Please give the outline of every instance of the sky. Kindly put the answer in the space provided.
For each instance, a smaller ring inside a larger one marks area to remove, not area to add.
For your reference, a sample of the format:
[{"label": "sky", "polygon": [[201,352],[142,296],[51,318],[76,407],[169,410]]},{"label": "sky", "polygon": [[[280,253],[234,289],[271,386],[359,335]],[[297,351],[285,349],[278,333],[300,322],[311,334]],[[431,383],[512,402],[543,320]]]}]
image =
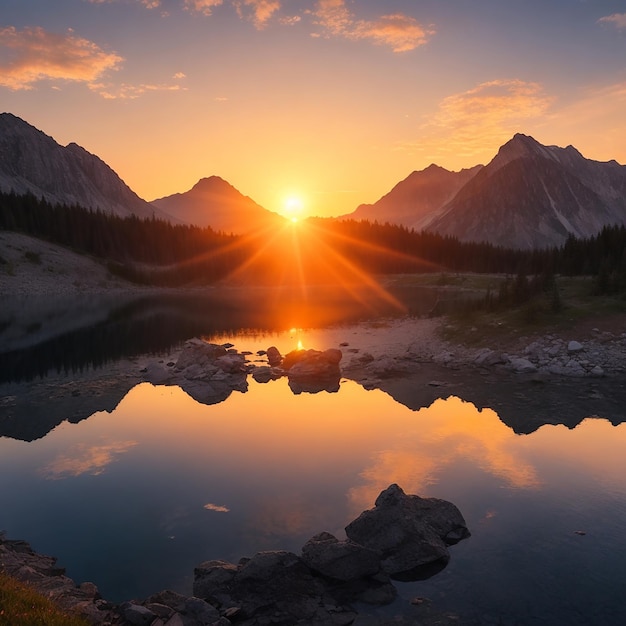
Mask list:
[{"label": "sky", "polygon": [[103,159],[142,198],[150,200],[189,190],[200,178],[217,175],[269,210],[318,215],[340,215],[352,212],[361,203],[373,203],[409,174],[433,163],[454,171],[492,160],[499,147],[519,131],[547,145],[574,146],[590,159],[626,163],[626,0],[0,0],[0,111],[15,114],[64,145],[74,142]]}]

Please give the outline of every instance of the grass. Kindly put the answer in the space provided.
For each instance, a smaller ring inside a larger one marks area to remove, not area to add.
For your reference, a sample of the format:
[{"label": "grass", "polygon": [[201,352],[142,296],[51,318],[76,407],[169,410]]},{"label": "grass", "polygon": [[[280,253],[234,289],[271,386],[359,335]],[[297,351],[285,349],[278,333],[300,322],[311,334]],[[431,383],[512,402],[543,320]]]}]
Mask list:
[{"label": "grass", "polygon": [[[553,307],[552,296],[548,294],[537,295],[521,305],[489,312],[469,307],[448,315],[448,322],[443,329],[443,337],[450,341],[471,346],[484,344],[485,340],[507,341],[523,335],[566,332],[582,323],[588,323],[612,316],[626,314],[626,298],[623,294],[598,296],[592,295],[592,280],[588,277],[557,277],[557,284],[559,292],[560,306],[557,310]],[[483,287],[484,293],[489,287],[494,293],[494,284],[498,284],[497,277],[491,277],[491,283],[485,283]],[[467,280],[479,291],[478,281],[471,277]]]},{"label": "grass", "polygon": [[6,574],[0,573],[0,626],[88,626],[89,622],[82,618],[62,610],[52,601],[40,594],[31,587],[14,579]]}]

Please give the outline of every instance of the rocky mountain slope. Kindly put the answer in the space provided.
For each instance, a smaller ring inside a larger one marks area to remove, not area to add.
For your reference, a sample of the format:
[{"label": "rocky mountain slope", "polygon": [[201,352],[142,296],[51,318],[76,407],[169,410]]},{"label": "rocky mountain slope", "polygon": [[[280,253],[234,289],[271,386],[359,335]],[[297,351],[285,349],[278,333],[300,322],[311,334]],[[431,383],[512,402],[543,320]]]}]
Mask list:
[{"label": "rocky mountain slope", "polygon": [[455,172],[450,171],[432,163],[428,168],[420,171],[414,171],[405,179],[399,183],[387,194],[373,204],[362,204],[351,214],[345,217],[398,224],[417,230],[424,228],[433,218],[455,195],[482,167],[481,165]]},{"label": "rocky mountain slope", "polygon": [[597,234],[605,225],[626,225],[626,167],[614,161],[600,162],[587,159],[573,147],[544,146],[531,137],[517,133],[511,140],[504,144],[489,164],[455,173],[433,165],[420,172],[415,172],[372,205],[362,205],[353,213],[344,217],[400,224],[416,230],[426,230],[457,237],[463,241],[487,242],[511,248],[531,249],[563,244],[568,236],[585,237]]},{"label": "rocky mountain slope", "polygon": [[218,176],[213,176],[199,180],[188,192],[174,194],[151,202],[155,207],[184,222],[204,227],[209,226],[217,231],[240,233],[263,229],[285,221],[280,216],[265,209],[248,197],[242,194],[230,184]]},{"label": "rocky mountain slope", "polygon": [[501,148],[495,158],[461,189],[451,201],[427,225],[428,230],[456,236],[463,241],[488,241],[502,246],[529,249],[562,244],[568,236],[585,237],[598,233],[605,225],[626,224],[626,167],[614,161],[603,163],[586,159],[573,147],[543,146],[531,137],[517,134]]},{"label": "rocky mountain slope", "polygon": [[105,212],[122,216],[135,215],[142,217],[158,216],[165,220],[166,216],[131,190],[107,164],[75,143],[63,147],[51,137],[10,113],[1,113],[0,118],[0,190],[7,192],[13,191],[19,195],[30,193],[54,203],[75,204],[94,210],[99,209]]}]

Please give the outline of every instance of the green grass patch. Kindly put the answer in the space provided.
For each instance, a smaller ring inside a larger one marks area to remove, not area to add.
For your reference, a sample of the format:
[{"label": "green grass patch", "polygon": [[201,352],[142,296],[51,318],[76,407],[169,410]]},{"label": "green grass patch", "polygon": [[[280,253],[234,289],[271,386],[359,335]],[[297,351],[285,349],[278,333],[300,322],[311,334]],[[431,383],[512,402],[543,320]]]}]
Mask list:
[{"label": "green grass patch", "polygon": [[[612,295],[592,295],[593,280],[588,277],[557,277],[558,299],[556,302],[554,292],[537,294],[517,306],[501,307],[491,311],[475,307],[460,308],[447,316],[448,322],[443,325],[442,336],[445,340],[470,346],[480,346],[491,341],[496,342],[504,342],[526,334],[537,334],[558,333],[574,328],[579,324],[591,322],[607,317],[626,313],[626,298],[624,294]],[[486,287],[495,292],[493,286]]]},{"label": "green grass patch", "polygon": [[89,622],[80,617],[61,610],[55,603],[40,594],[31,587],[14,579],[6,574],[0,573],[0,626],[88,626]]}]

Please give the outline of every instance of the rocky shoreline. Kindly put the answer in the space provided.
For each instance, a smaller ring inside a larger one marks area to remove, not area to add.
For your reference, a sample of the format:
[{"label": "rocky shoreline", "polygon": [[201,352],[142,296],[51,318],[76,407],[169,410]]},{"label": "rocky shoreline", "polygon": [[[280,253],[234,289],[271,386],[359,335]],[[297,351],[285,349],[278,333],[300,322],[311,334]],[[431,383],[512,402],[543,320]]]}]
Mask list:
[{"label": "rocky shoreline", "polygon": [[295,350],[284,356],[273,346],[254,354],[237,351],[232,344],[218,345],[195,339],[187,341],[182,351],[162,360],[150,362],[142,371],[145,380],[154,384],[178,385],[199,402],[210,404],[223,401],[233,391],[247,391],[248,374],[261,384],[286,376],[293,393],[338,392],[341,377],[352,379],[368,389],[378,388],[387,380],[409,376],[429,365],[452,371],[487,371],[512,375],[524,375],[535,381],[545,382],[551,379],[597,379],[618,376],[626,372],[626,332],[621,331],[621,318],[613,330],[602,330],[596,327],[582,331],[573,338],[562,337],[554,333],[532,337],[521,336],[505,343],[496,341],[492,346],[470,347],[441,339],[442,320],[405,318],[386,321],[385,326],[372,329],[365,324],[347,329],[339,327],[327,332],[325,339],[334,346],[323,350]]},{"label": "rocky shoreline", "polygon": [[[472,347],[454,344],[441,338],[440,331],[447,320],[406,318],[325,330],[326,351],[305,350],[283,356],[272,346],[256,354],[237,351],[233,345],[216,345],[197,339],[188,341],[181,351],[157,360],[136,361],[129,378],[160,384],[178,385],[201,403],[221,402],[234,391],[246,391],[249,375],[262,384],[286,375],[293,393],[311,393],[338,390],[341,378],[350,378],[368,388],[379,388],[419,372],[426,377],[436,368],[441,378],[427,381],[435,394],[446,395],[443,389],[455,373],[469,371],[543,382],[551,380],[620,380],[626,369],[626,332],[622,331],[623,318],[615,318],[610,327],[577,328],[571,337],[555,334],[514,337],[505,342],[495,340],[490,346]],[[74,584],[56,564],[56,559],[36,554],[27,543],[0,537],[0,562],[3,571],[33,584],[64,607],[79,611],[96,625],[149,624],[153,626],[195,626],[199,624],[241,624],[248,626],[298,623],[293,615],[285,617],[279,610],[258,616],[250,606],[244,610],[246,592],[234,590],[233,581],[242,578],[244,586],[251,570],[270,566],[300,572],[306,581],[319,583],[324,576],[333,580],[332,592],[325,588],[303,604],[314,612],[301,623],[336,624],[374,624],[354,611],[351,602],[367,602],[366,598],[389,601],[394,593],[387,572],[358,577],[358,585],[347,594],[338,592],[337,579],[318,564],[313,572],[302,556],[279,552],[233,564],[210,562],[199,565],[195,573],[194,597],[187,598],[171,591],[163,591],[144,600],[115,605],[101,598],[93,583]],[[327,550],[350,550],[346,544],[323,532],[303,547],[303,554]],[[423,605],[420,623],[428,623],[427,605]],[[449,623],[444,615],[436,614],[432,623]],[[273,592],[278,603],[282,593]],[[373,584],[363,585],[368,576]],[[279,579],[275,572],[268,577]]]},{"label": "rocky shoreline", "polygon": [[382,605],[391,603],[398,595],[392,579],[407,580],[422,578],[426,569],[431,573],[443,568],[450,558],[448,547],[470,536],[462,515],[455,505],[444,500],[408,495],[395,483],[379,495],[373,508],[365,511],[345,527],[347,539],[341,541],[326,531],[314,536],[303,547],[300,555],[285,551],[261,552],[236,564],[213,560],[201,563],[194,570],[193,596],[187,597],[166,589],[143,600],[135,600],[116,605],[102,599],[93,583],[75,584],[56,563],[55,558],[35,553],[27,542],[7,539],[0,534],[0,570],[29,584],[63,608],[84,616],[92,625],[104,626],[252,626],[304,624],[322,626],[346,626],[359,623],[354,604]]}]

